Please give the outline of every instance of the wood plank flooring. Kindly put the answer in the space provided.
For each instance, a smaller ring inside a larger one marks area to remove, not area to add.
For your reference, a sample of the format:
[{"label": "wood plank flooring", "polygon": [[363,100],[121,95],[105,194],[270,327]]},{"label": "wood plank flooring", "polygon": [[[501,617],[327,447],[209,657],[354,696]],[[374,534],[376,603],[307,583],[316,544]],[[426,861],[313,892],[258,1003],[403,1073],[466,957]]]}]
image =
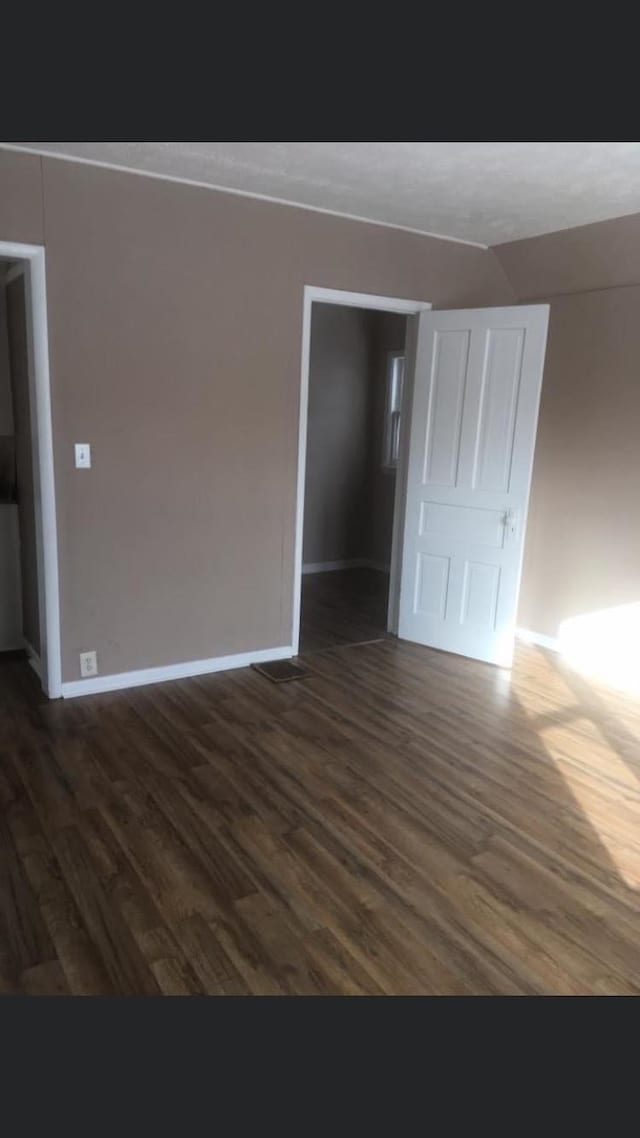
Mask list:
[{"label": "wood plank flooring", "polygon": [[512,673],[387,639],[373,645],[320,652],[309,657],[310,679],[276,686],[249,670],[65,702],[45,703],[25,661],[0,660],[0,991],[33,994],[433,994],[637,993],[640,986],[640,706],[582,680],[540,649],[520,647]]},{"label": "wood plank flooring", "polygon": [[300,650],[303,654],[339,647],[371,642],[386,637],[389,584],[389,573],[365,568],[352,569],[304,575],[302,579]]}]

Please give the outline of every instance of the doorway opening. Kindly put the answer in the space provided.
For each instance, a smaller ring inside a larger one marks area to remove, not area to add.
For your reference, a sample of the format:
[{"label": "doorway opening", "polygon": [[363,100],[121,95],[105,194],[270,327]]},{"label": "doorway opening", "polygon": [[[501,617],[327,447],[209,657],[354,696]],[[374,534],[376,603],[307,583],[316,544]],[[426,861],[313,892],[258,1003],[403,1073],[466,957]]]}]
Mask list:
[{"label": "doorway opening", "polygon": [[0,243],[0,664],[15,659],[16,653],[26,654],[46,694],[53,698],[60,695],[60,648],[57,551],[44,267],[44,249],[37,247]]},{"label": "doorway opening", "polygon": [[294,640],[301,655],[377,640],[396,630],[397,614],[398,560],[401,550],[400,526],[403,503],[403,464],[409,389],[412,316],[431,306],[425,303],[308,288],[305,292],[297,543],[296,597],[294,603]]}]

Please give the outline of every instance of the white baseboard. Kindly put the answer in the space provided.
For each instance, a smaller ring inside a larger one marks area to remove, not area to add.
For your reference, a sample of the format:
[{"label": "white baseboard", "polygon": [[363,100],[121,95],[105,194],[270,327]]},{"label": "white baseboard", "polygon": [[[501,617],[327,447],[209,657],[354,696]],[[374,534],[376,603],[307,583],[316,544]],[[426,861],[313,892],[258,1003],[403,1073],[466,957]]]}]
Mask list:
[{"label": "white baseboard", "polygon": [[545,648],[558,653],[560,649],[559,639],[525,629],[516,628],[516,637],[523,642]]},{"label": "white baseboard", "polygon": [[23,642],[22,646],[27,653],[29,664],[40,680],[42,678],[42,668],[40,656],[35,650],[27,639],[23,637]]},{"label": "white baseboard", "polygon": [[303,565],[302,570],[303,575],[313,574],[359,568],[368,568],[383,572],[389,572],[389,567],[378,562],[364,558],[316,563],[308,563]]},{"label": "white baseboard", "polygon": [[336,571],[364,567],[365,563],[364,559],[352,559],[346,560],[329,561],[318,563],[307,563],[303,565],[302,570],[303,575]]},{"label": "white baseboard", "polygon": [[291,646],[260,650],[251,652],[140,670],[125,673],[97,676],[90,679],[63,683],[61,693],[63,698],[70,698],[119,690],[247,667],[251,664],[291,658],[294,654]]}]

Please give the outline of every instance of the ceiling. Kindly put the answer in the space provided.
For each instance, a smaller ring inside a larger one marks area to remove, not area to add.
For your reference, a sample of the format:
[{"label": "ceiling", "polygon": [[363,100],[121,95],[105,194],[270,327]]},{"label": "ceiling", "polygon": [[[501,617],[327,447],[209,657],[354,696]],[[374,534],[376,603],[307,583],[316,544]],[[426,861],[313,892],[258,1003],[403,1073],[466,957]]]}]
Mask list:
[{"label": "ceiling", "polygon": [[233,190],[483,245],[493,245],[640,211],[640,142],[66,142],[31,142],[0,144],[86,160]]}]

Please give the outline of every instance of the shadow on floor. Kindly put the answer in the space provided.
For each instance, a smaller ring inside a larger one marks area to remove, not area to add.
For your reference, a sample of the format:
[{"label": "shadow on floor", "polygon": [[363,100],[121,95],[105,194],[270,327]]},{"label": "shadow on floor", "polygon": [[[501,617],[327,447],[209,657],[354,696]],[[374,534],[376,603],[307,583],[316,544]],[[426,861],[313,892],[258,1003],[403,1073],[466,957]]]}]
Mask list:
[{"label": "shadow on floor", "polygon": [[389,587],[389,573],[365,568],[302,575],[300,653],[304,655],[333,648],[370,642],[386,637]]},{"label": "shadow on floor", "polygon": [[507,994],[638,993],[640,989],[640,703],[584,681],[545,651],[519,646],[512,672],[389,639],[352,650],[328,649],[312,656],[308,680],[275,686],[250,669],[68,701],[45,702],[24,660],[0,663],[0,990],[33,993]]}]

